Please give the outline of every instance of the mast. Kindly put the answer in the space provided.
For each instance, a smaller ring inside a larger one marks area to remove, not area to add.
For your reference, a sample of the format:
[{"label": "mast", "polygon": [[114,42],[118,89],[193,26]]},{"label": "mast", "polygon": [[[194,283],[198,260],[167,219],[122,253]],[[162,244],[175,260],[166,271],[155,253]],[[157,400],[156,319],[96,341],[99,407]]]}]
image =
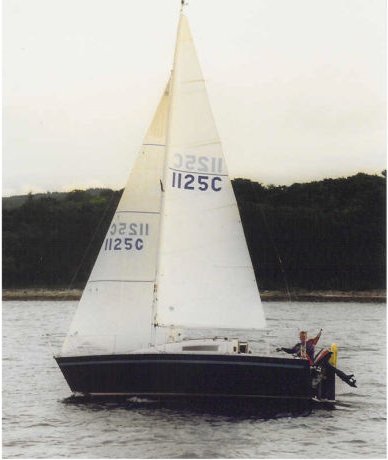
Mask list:
[{"label": "mast", "polygon": [[184,9],[184,7],[188,5],[188,0],[181,0],[181,7],[180,12],[182,13]]},{"label": "mast", "polygon": [[166,145],[164,150],[163,171],[160,185],[161,189],[160,225],[159,232],[159,241],[156,264],[156,270],[153,301],[152,307],[151,338],[151,345],[155,345],[156,337],[156,327],[158,327],[157,313],[158,293],[160,274],[160,255],[161,251],[160,242],[162,241],[164,214],[165,208],[166,182],[168,170],[168,164],[167,160],[169,155],[170,141],[170,125],[171,115],[174,103],[175,69],[178,52],[180,30],[184,8],[187,4],[185,0],[181,0],[181,4],[180,13],[177,31],[173,62],[170,79],[168,86],[169,99],[169,103],[167,121]]}]

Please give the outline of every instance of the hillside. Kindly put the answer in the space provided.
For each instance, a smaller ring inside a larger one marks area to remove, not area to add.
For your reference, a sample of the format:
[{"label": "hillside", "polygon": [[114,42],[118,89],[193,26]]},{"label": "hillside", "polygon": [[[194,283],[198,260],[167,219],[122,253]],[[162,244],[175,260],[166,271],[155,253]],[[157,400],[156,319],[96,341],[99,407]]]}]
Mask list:
[{"label": "hillside", "polygon": [[[307,290],[334,290],[351,291],[385,289],[385,233],[385,205],[386,181],[385,177],[360,173],[351,177],[287,186],[264,186],[259,183],[244,179],[235,179],[233,183],[250,252],[259,286],[261,290]],[[3,198],[3,288],[50,287],[63,287],[82,288],[87,279],[122,192],[105,189],[93,189],[86,191],[79,190],[68,193],[54,193]]]},{"label": "hillside", "polygon": [[[31,194],[25,195],[16,195],[8,197],[2,197],[2,208],[7,210],[16,208],[21,206],[30,198]],[[59,201],[63,201],[68,197],[68,192],[49,192],[45,193],[38,193],[33,195],[33,199],[50,198],[55,199]],[[85,190],[86,194],[92,197],[98,195],[106,189],[93,188]]]}]

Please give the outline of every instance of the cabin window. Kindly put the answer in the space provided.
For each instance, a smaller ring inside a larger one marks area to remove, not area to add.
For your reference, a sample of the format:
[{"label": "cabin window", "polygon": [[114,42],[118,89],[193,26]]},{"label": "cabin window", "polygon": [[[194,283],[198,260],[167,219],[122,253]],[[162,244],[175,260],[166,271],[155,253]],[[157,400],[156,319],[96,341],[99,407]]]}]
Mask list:
[{"label": "cabin window", "polygon": [[239,343],[239,353],[247,353],[248,351],[248,343]]},{"label": "cabin window", "polygon": [[218,351],[218,345],[196,345],[192,346],[184,346],[182,347],[182,351]]}]

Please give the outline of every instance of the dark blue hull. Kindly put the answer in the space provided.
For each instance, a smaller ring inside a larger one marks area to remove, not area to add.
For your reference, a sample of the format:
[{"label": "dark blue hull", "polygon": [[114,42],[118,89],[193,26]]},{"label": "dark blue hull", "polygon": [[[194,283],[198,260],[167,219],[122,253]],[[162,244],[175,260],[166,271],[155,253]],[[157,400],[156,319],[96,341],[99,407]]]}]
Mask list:
[{"label": "dark blue hull", "polygon": [[72,391],[91,397],[132,397],[145,398],[162,402],[177,402],[183,404],[208,405],[212,403],[224,408],[229,405],[246,406],[252,408],[292,411],[303,411],[310,410],[312,397],[310,369],[307,361],[301,360],[244,355],[165,354],[129,354],[127,355],[110,355],[71,357],[59,357],[55,358]]}]

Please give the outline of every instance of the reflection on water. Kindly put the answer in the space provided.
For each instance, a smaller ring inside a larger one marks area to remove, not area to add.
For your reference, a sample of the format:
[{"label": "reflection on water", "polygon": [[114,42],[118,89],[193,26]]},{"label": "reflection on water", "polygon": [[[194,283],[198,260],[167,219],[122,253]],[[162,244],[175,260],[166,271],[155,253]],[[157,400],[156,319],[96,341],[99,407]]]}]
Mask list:
[{"label": "reflection on water", "polygon": [[[272,350],[280,345],[289,346],[295,343],[299,328],[307,329],[313,334],[323,327],[322,347],[335,342],[339,345],[339,368],[356,374],[358,388],[354,389],[341,382],[336,386],[339,402],[334,411],[315,410],[307,417],[284,417],[264,420],[254,416],[241,416],[155,407],[143,401],[100,404],[67,400],[71,393],[54,360],[45,334],[61,333],[67,330],[76,305],[72,302],[4,302],[3,307],[3,456],[9,458],[86,458],[301,458],[385,458],[385,432],[386,422],[385,399],[386,364],[385,355],[385,304],[264,303],[270,330],[266,335]],[[253,332],[248,338],[259,339]]]},{"label": "reflection on water", "polygon": [[[144,398],[134,397],[128,398],[124,396],[97,399],[86,396],[75,395],[62,399],[63,404],[79,405],[98,410],[115,409],[122,409],[130,411],[139,410],[149,410],[155,412],[162,410],[172,412],[180,416],[189,417],[206,414],[216,416],[223,416],[232,419],[240,419],[253,418],[258,420],[274,418],[307,416],[311,414],[311,410],[303,410],[287,412],[282,408],[261,408],[254,407],[250,404],[244,404],[240,401],[236,401],[233,405],[230,401],[226,406],[224,401],[215,401],[210,399],[207,401],[185,401],[173,400],[161,402]],[[334,409],[331,404],[324,405],[317,403],[315,407],[330,410]]]}]

